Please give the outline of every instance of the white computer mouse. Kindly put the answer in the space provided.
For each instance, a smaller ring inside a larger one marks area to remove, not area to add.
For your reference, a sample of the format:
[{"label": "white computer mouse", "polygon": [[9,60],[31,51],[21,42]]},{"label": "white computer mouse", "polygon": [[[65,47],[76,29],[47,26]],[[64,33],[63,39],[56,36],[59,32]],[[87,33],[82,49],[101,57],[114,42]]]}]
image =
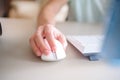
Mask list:
[{"label": "white computer mouse", "polygon": [[[65,58],[66,56],[65,50],[64,49],[61,43],[57,40],[55,40],[56,45],[57,49],[56,52],[51,52],[50,54],[46,55],[44,53],[41,55],[41,59],[44,61],[59,61]],[[47,40],[45,40],[46,45],[49,46]]]}]

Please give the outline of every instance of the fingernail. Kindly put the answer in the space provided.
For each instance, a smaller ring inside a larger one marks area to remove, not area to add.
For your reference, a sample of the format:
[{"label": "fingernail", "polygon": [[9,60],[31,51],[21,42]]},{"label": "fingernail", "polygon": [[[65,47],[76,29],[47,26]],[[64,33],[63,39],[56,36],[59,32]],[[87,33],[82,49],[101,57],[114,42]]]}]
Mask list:
[{"label": "fingernail", "polygon": [[51,53],[51,51],[50,50],[46,50],[43,52],[47,55]]}]

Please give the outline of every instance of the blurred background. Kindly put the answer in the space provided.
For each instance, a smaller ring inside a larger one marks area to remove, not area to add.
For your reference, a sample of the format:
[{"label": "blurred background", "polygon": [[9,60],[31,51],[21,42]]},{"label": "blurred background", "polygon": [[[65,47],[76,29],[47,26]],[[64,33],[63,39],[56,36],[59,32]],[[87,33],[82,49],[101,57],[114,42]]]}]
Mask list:
[{"label": "blurred background", "polygon": [[[105,14],[107,10],[109,3],[110,0],[69,0],[69,2],[65,5],[62,7],[61,11],[57,14],[56,19],[57,22],[74,21],[83,22],[96,23],[103,22],[105,17]],[[36,20],[37,17],[39,12],[40,12],[41,7],[48,1],[46,0],[0,0],[0,17],[12,18],[23,19],[29,19]]]}]

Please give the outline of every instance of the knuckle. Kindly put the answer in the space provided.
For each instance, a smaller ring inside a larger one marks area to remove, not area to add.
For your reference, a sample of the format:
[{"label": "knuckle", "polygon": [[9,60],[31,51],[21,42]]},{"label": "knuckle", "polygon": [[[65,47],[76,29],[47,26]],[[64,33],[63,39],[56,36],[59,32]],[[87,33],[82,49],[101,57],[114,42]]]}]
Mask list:
[{"label": "knuckle", "polygon": [[52,34],[52,33],[49,29],[45,31],[45,34],[48,35]]},{"label": "knuckle", "polygon": [[50,31],[46,31],[45,33],[46,35],[50,35],[52,33]]},{"label": "knuckle", "polygon": [[40,36],[40,32],[38,30],[35,35],[37,36],[35,37],[39,37]]}]

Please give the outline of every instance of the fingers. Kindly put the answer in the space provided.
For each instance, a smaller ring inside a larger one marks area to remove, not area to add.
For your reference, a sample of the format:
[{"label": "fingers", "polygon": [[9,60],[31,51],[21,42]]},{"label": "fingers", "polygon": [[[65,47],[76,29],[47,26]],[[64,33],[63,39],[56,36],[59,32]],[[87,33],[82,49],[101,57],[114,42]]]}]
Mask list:
[{"label": "fingers", "polygon": [[41,52],[39,48],[37,46],[35,42],[33,37],[31,37],[29,42],[30,42],[32,49],[35,53],[37,56],[41,56]]},{"label": "fingers", "polygon": [[49,28],[54,26],[48,25],[46,27],[45,36],[46,34],[46,39],[48,42],[52,51],[53,52],[57,51],[56,50],[55,37],[53,33],[54,32],[53,28]]},{"label": "fingers", "polygon": [[[48,25],[44,26],[40,26],[37,30],[35,34],[34,32],[34,34],[30,39],[30,43],[33,50],[37,56],[41,56],[42,53],[43,55],[43,53],[47,55],[50,53],[52,52],[50,51],[55,52],[57,47],[56,46],[56,42],[55,44],[56,40],[55,42],[56,39],[60,41],[62,44],[65,50],[67,46],[67,42],[65,36],[61,33],[55,28],[53,28],[55,27],[51,25]],[[45,36],[45,40],[44,38]]]},{"label": "fingers", "polygon": [[68,44],[66,39],[64,35],[62,34],[58,36],[57,35],[57,40],[59,40],[62,44],[64,49],[66,50],[66,48]]},{"label": "fingers", "polygon": [[46,38],[46,39],[48,42],[52,51],[53,52],[57,51],[56,50],[55,37],[54,39],[51,35]]},{"label": "fingers", "polygon": [[56,39],[62,43],[64,49],[66,49],[67,45],[67,42],[65,36],[58,30],[52,25],[47,25],[45,31],[46,29],[45,34],[45,35],[49,35],[50,36],[46,36],[46,38],[52,50],[52,51],[56,51],[56,47],[57,49],[55,41]]},{"label": "fingers", "polygon": [[33,50],[37,56],[41,56],[42,53],[43,55],[43,53],[47,55],[51,52],[51,50],[49,46],[48,47],[48,43],[47,45],[44,39],[43,31],[43,29],[44,31],[43,26],[40,26],[34,34],[30,39],[30,43]]},{"label": "fingers", "polygon": [[37,31],[35,37],[35,41],[38,47],[40,48],[41,52],[47,55],[51,52],[51,50],[46,44],[42,34],[44,33],[40,31],[42,30],[37,29],[39,30]]}]

